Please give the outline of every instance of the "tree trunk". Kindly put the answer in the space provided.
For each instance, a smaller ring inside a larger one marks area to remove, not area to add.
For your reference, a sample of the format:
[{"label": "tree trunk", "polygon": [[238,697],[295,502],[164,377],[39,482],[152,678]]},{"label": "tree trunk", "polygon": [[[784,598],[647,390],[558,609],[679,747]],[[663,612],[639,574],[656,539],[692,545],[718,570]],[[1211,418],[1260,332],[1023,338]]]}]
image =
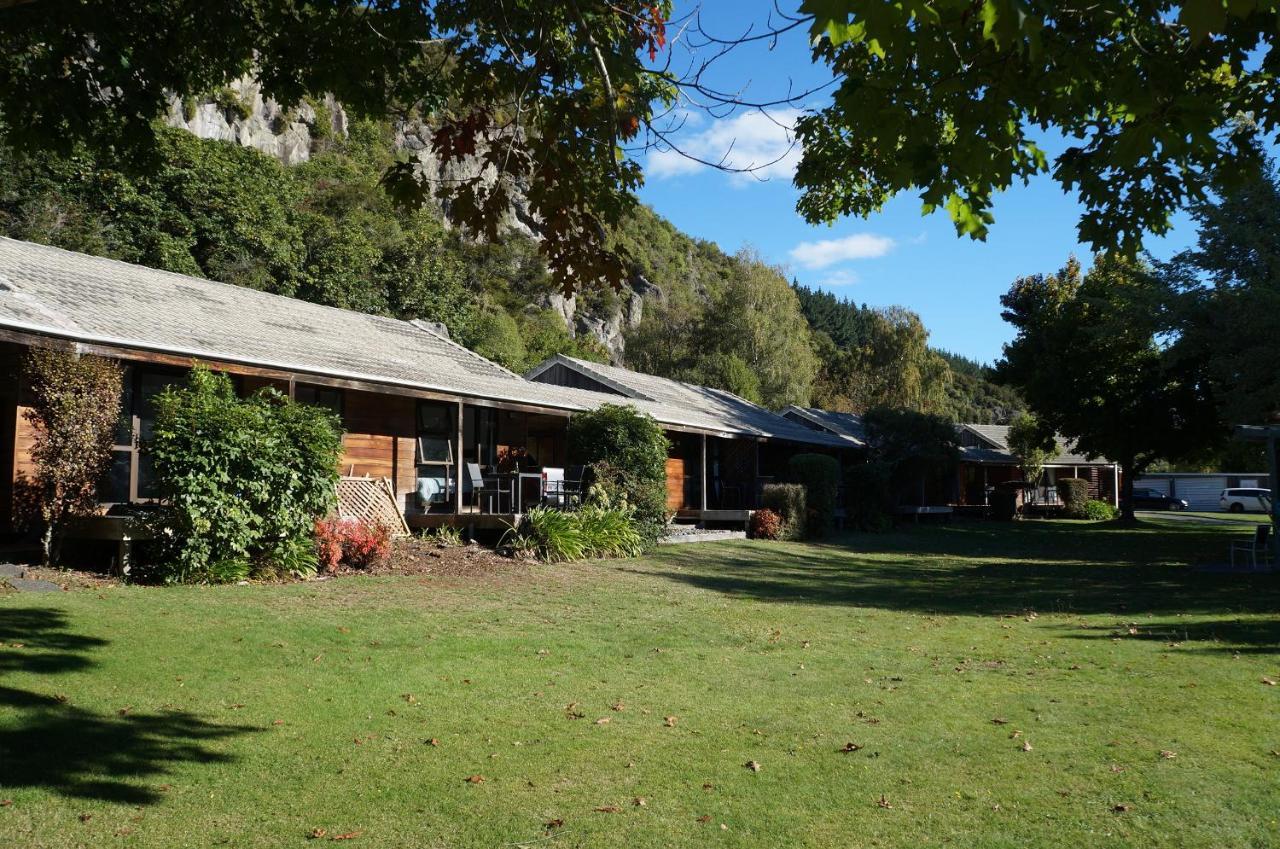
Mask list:
[{"label": "tree trunk", "polygon": [[1120,461],[1122,478],[1120,498],[1121,508],[1121,521],[1127,524],[1132,524],[1136,523],[1133,504],[1134,474],[1134,461],[1130,459]]},{"label": "tree trunk", "polygon": [[52,521],[46,520],[42,536],[43,566],[48,567],[53,566],[53,552],[54,530]]}]

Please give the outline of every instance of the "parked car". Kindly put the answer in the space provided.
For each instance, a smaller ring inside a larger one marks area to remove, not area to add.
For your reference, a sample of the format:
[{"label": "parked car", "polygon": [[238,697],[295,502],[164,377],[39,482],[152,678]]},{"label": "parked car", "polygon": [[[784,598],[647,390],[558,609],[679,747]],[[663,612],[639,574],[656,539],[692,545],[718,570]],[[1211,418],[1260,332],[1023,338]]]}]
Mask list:
[{"label": "parked car", "polygon": [[1158,510],[1185,510],[1190,506],[1186,500],[1173,497],[1158,490],[1145,488],[1134,488],[1133,493],[1133,505],[1135,509]]},{"label": "parked car", "polygon": [[1230,488],[1222,491],[1220,499],[1220,510],[1236,513],[1240,513],[1248,511],[1269,512],[1271,493],[1270,489],[1254,488]]}]

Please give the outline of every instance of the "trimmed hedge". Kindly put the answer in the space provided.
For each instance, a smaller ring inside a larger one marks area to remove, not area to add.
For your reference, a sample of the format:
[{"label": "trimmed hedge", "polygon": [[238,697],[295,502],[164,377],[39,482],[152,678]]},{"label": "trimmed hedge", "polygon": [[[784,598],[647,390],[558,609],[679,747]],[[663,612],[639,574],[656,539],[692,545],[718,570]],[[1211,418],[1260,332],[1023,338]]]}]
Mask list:
[{"label": "trimmed hedge", "polygon": [[782,527],[778,535],[779,539],[797,539],[804,536],[807,499],[805,487],[800,484],[767,484],[762,489],[762,507],[775,513],[781,518]]},{"label": "trimmed hedge", "polygon": [[1057,479],[1056,489],[1059,499],[1063,505],[1065,514],[1072,518],[1083,518],[1085,514],[1085,506],[1089,499],[1088,488],[1088,481],[1080,478],[1070,477]]},{"label": "trimmed hedge", "polygon": [[834,524],[837,496],[840,479],[840,466],[836,459],[826,455],[809,453],[793,455],[789,463],[789,476],[791,480],[804,486],[806,492],[807,510],[805,514],[805,535],[809,537],[820,537],[825,535]]}]

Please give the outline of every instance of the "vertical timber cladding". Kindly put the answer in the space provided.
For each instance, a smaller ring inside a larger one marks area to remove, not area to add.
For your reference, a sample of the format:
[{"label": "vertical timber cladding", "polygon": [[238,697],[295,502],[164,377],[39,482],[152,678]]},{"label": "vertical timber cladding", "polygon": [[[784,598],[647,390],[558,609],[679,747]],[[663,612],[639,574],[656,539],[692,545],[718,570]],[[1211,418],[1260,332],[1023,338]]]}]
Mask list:
[{"label": "vertical timber cladding", "polygon": [[17,444],[20,433],[26,441],[29,450],[29,425],[22,413],[18,398],[22,364],[21,350],[17,345],[5,344],[0,346],[0,466],[4,466],[0,478],[0,530],[9,530],[12,524],[13,492],[14,484],[19,472],[20,455]]},{"label": "vertical timber cladding", "polygon": [[344,475],[391,479],[401,506],[415,487],[415,439],[416,433],[415,400],[409,397],[378,394],[346,389],[343,400],[343,424],[345,431],[340,471]]}]

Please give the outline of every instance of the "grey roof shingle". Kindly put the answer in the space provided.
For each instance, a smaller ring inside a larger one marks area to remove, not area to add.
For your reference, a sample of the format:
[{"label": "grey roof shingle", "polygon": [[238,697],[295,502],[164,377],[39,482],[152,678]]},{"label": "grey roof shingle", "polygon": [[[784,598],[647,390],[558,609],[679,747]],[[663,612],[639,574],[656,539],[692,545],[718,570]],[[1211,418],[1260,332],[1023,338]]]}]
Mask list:
[{"label": "grey roof shingle", "polygon": [[792,441],[848,448],[854,443],[840,435],[814,431],[727,391],[557,354],[530,370],[525,376],[532,381],[558,363],[614,389],[638,404],[649,402],[663,407],[697,411],[722,429]]},{"label": "grey roof shingle", "polygon": [[[183,355],[204,359],[433,391],[464,397],[514,402],[567,411],[590,409],[620,399],[608,394],[528,381],[420,324],[338,309],[241,287],[0,237],[0,326],[76,341]],[[665,424],[740,435],[800,438],[793,423],[758,408],[762,414],[740,415],[733,403],[700,403],[692,397],[634,398],[630,403]],[[836,444],[812,437],[796,441]]]},{"label": "grey roof shingle", "polygon": [[[961,424],[957,427],[967,430],[988,444],[961,449],[965,458],[979,462],[998,463],[1017,463],[1016,456],[1009,450],[1008,437],[1010,427],[1006,425]],[[1060,453],[1049,463],[1053,465],[1112,465],[1111,461],[1105,458],[1089,458],[1075,450],[1073,445],[1059,435],[1056,439]]]},{"label": "grey roof shingle", "polygon": [[866,433],[862,418],[856,414],[790,405],[783,413],[787,417],[813,427],[846,437],[859,445],[865,445]]}]

